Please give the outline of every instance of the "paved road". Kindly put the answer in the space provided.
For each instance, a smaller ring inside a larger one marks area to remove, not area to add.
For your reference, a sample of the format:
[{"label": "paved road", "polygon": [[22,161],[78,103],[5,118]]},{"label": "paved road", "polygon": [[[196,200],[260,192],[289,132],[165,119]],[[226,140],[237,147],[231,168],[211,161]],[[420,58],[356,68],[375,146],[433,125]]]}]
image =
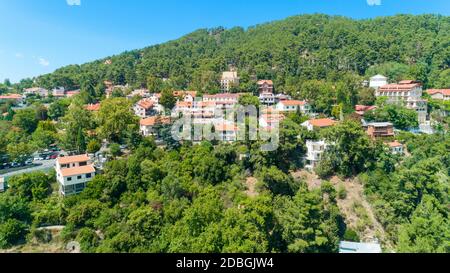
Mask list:
[{"label": "paved road", "polygon": [[14,176],[38,171],[42,171],[46,172],[54,168],[56,160],[45,160],[43,161],[35,161],[34,164],[39,164],[39,166],[34,167],[10,172],[0,175],[1,177],[5,177],[7,179]]}]

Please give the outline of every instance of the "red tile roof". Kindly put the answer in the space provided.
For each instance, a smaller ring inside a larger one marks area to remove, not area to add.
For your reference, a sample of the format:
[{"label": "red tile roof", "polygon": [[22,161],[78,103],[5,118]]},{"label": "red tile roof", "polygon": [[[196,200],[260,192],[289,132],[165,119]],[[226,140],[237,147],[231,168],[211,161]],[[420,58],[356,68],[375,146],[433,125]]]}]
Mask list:
[{"label": "red tile roof", "polygon": [[392,142],[386,144],[392,148],[394,148],[399,147],[404,145],[398,142],[399,141],[396,141]]},{"label": "red tile roof", "polygon": [[429,95],[440,94],[444,95],[445,96],[450,96],[450,89],[430,89],[426,91]]},{"label": "red tile roof", "polygon": [[292,100],[286,100],[279,102],[286,106],[302,106],[307,104],[307,102],[306,101]]},{"label": "red tile roof", "polygon": [[141,119],[140,121],[140,125],[143,126],[153,126],[159,123],[164,124],[169,124],[170,122],[170,118],[154,116],[145,119]]},{"label": "red tile roof", "polygon": [[100,103],[96,103],[98,104],[90,104],[85,106],[85,109],[89,111],[99,111],[101,106]]},{"label": "red tile roof", "polygon": [[406,81],[402,81],[397,84],[390,84],[382,86],[379,90],[383,92],[401,92],[410,91],[415,88],[418,87],[423,86],[419,83],[414,81],[408,81],[410,80]]},{"label": "red tile roof", "polygon": [[154,107],[154,103],[152,101],[146,100],[142,100],[138,102],[138,105],[143,108],[147,110],[148,110]]},{"label": "red tile roof", "polygon": [[327,118],[323,118],[325,119],[319,119],[309,120],[309,122],[312,126],[321,128],[326,127],[334,126],[337,122],[337,121]]},{"label": "red tile roof", "polygon": [[18,94],[5,94],[7,95],[2,95],[1,94],[0,99],[13,99],[15,100],[22,99],[22,95]]},{"label": "red tile roof", "polygon": [[61,171],[61,175],[64,177],[68,177],[80,175],[85,174],[95,173],[95,169],[93,165],[86,165],[88,166],[84,166],[71,168],[62,169]]},{"label": "red tile roof", "polygon": [[273,81],[271,80],[261,80],[256,83],[259,85],[267,84],[269,85],[273,85]]},{"label": "red tile roof", "polygon": [[57,159],[57,163],[61,165],[62,164],[78,163],[82,162],[86,162],[90,160],[89,156],[85,154],[83,155],[70,156],[64,157],[60,157]]},{"label": "red tile roof", "polygon": [[189,95],[193,97],[194,99],[197,95],[197,91],[174,91],[173,94],[175,97],[184,97]]}]

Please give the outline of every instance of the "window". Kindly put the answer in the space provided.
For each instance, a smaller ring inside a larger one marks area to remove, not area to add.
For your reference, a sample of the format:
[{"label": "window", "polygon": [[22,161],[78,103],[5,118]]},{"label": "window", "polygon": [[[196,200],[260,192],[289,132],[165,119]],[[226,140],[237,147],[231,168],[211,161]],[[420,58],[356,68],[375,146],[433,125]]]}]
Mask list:
[{"label": "window", "polygon": [[86,178],[91,178],[92,176],[92,174],[86,174]]},{"label": "window", "polygon": [[68,181],[72,181],[72,177],[68,177],[67,180]]},{"label": "window", "polygon": [[79,180],[83,179],[82,178],[81,174],[80,176],[77,176],[78,181]]}]

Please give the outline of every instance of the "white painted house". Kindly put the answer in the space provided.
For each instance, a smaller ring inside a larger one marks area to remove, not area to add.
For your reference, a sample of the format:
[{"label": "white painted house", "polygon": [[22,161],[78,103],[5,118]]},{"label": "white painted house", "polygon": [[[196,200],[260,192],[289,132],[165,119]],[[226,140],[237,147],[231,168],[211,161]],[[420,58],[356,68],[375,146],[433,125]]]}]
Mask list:
[{"label": "white painted house", "polygon": [[234,86],[239,85],[240,77],[239,79],[237,71],[225,71],[227,72],[223,72],[220,83],[221,83],[221,88],[222,92],[228,92],[230,91],[232,86]]},{"label": "white painted house", "polygon": [[91,164],[91,158],[87,155],[77,155],[75,156],[61,157],[57,159],[55,168],[57,176],[57,180],[60,186],[60,192],[63,196],[67,196],[77,194],[83,191],[89,182],[95,177],[96,171],[93,164]]},{"label": "white painted house", "polygon": [[299,111],[303,114],[307,114],[311,111],[311,107],[309,103],[307,101],[291,100],[284,100],[279,102],[276,106],[276,110],[282,112],[295,112]]},{"label": "white painted house", "polygon": [[383,86],[388,84],[388,78],[382,75],[378,75],[380,74],[377,75],[370,78],[369,87],[376,89],[378,89]]},{"label": "white painted house", "polygon": [[305,157],[305,168],[309,170],[314,170],[320,162],[322,160],[322,156],[328,146],[328,145],[324,140],[316,141],[308,140],[306,141],[307,153]]}]

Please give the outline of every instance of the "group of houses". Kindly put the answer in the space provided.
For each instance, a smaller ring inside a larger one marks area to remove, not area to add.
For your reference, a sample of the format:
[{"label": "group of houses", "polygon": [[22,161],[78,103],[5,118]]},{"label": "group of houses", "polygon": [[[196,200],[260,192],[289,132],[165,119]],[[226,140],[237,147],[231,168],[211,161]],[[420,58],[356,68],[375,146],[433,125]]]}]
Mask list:
[{"label": "group of houses", "polygon": [[[175,120],[184,116],[190,116],[194,125],[212,125],[222,141],[236,141],[239,128],[235,124],[227,121],[225,117],[217,114],[236,107],[243,93],[231,93],[233,87],[238,85],[240,79],[237,72],[233,70],[223,73],[220,81],[222,93],[201,96],[195,91],[174,91],[173,95],[177,101],[175,106],[169,114],[160,103],[161,94],[152,92],[146,89],[139,89],[129,92],[127,98],[131,99],[137,96],[141,98],[133,106],[133,111],[140,119],[140,131],[143,136],[156,135],[156,126],[170,124]],[[310,117],[314,116],[310,103],[305,100],[294,100],[288,95],[276,93],[272,80],[257,80],[260,105],[266,106],[258,118],[259,129],[270,129],[277,126],[286,118],[287,114],[298,112]],[[422,99],[423,91],[421,83],[416,81],[403,81],[393,84],[388,83],[388,79],[380,74],[371,78],[369,86],[374,89],[376,97],[386,97],[388,103],[401,104],[417,112],[421,123],[427,120],[427,101]],[[61,195],[67,196],[81,192],[95,176],[96,170],[89,155],[78,155],[58,158],[55,167]],[[354,110],[361,118],[363,127],[370,138],[374,140],[384,140],[386,146],[394,154],[404,154],[404,146],[395,139],[394,125],[389,122],[366,122],[362,118],[367,111],[375,110],[376,106],[357,105]],[[323,139],[315,140],[311,139],[306,141],[307,152],[304,158],[306,169],[313,170],[321,161],[325,152],[332,144]],[[54,97],[69,97],[79,94],[79,90],[67,91],[63,88],[55,88],[50,92],[42,87],[25,89],[23,95],[13,94],[0,96],[0,100],[11,100],[22,101],[25,96],[32,94],[47,98],[50,94]],[[311,118],[300,125],[310,131],[319,130],[334,126],[340,121],[330,118]],[[434,99],[450,100],[450,90],[439,90],[433,89],[426,92]],[[105,82],[107,96],[111,96],[116,89],[123,90],[130,87],[114,85],[110,82]],[[97,112],[102,106],[98,103],[85,106],[88,111]]]},{"label": "group of houses", "polygon": [[57,98],[70,97],[68,98],[78,95],[80,92],[80,90],[67,90],[63,87],[57,87],[50,91],[44,88],[40,87],[32,87],[34,88],[30,88],[24,89],[23,95],[28,96],[32,95],[39,96],[43,98],[46,98],[51,96]]}]

